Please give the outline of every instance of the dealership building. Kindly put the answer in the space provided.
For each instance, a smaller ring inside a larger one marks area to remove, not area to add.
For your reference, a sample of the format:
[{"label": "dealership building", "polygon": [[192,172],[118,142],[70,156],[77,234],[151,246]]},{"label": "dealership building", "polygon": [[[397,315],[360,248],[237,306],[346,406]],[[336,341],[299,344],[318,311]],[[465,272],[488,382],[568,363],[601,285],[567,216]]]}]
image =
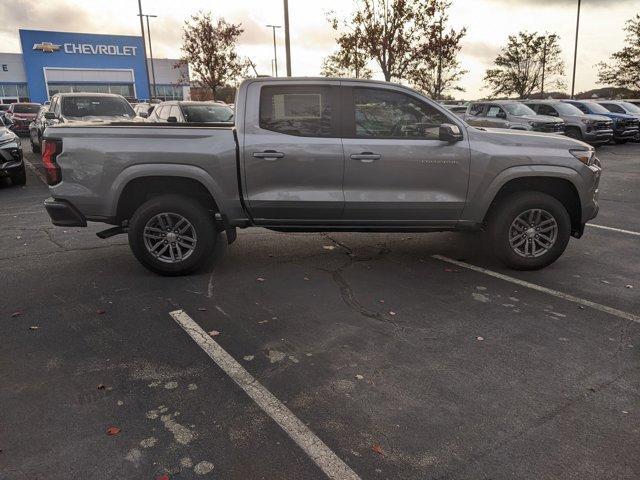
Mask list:
[{"label": "dealership building", "polygon": [[19,30],[22,53],[0,53],[0,103],[11,103],[19,101],[44,102],[50,99],[52,95],[62,92],[84,92],[117,93],[129,99],[145,100],[150,98],[149,83],[153,92],[155,86],[155,95],[150,95],[161,100],[189,100],[188,66],[178,67],[176,59],[154,59],[153,64],[146,58],[150,80],[147,75],[142,36],[107,35],[29,30]]}]

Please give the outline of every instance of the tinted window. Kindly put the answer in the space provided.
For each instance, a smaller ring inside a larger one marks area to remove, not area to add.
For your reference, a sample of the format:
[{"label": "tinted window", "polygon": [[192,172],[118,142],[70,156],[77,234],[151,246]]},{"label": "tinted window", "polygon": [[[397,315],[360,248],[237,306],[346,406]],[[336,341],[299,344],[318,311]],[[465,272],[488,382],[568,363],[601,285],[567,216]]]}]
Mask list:
[{"label": "tinted window", "polygon": [[558,104],[554,104],[554,108],[558,111],[563,115],[581,115],[582,112],[576,107],[573,105],[566,103],[556,103]]},{"label": "tinted window", "polygon": [[536,106],[538,106],[537,113],[541,115],[556,116],[558,116],[558,112],[552,106],[545,104],[540,104]]},{"label": "tinted window", "polygon": [[504,109],[512,115],[520,116],[527,115],[535,115],[535,112],[525,105],[520,103],[511,103],[504,105]]},{"label": "tinted window", "polygon": [[439,139],[439,126],[444,123],[450,122],[449,118],[434,107],[422,102],[416,98],[403,93],[379,89],[353,88],[353,95],[355,118],[355,136],[365,138],[418,138]]},{"label": "tinted window", "polygon": [[259,123],[261,128],[291,135],[324,137],[333,136],[332,129],[332,107],[330,97],[331,88],[327,86],[295,86],[277,87],[262,87],[260,97],[260,118]]},{"label": "tinted window", "polygon": [[495,105],[490,105],[487,111],[486,116],[490,118],[497,118],[501,113],[503,117],[504,116],[506,115],[505,113],[499,106]]},{"label": "tinted window", "polygon": [[598,104],[594,102],[588,102],[587,104],[589,109],[594,113],[597,114],[606,114],[611,112],[601,105]]},{"label": "tinted window", "polygon": [[603,106],[607,109],[612,112],[617,113],[626,113],[624,109],[620,106],[616,104],[606,103],[599,104]]},{"label": "tinted window", "polygon": [[183,114],[186,122],[202,123],[215,122],[233,122],[234,114],[233,110],[225,105],[207,104],[183,104],[182,107]]},{"label": "tinted window", "polygon": [[39,104],[14,104],[13,107],[13,112],[16,113],[37,113],[41,105]]},{"label": "tinted window", "polygon": [[469,114],[473,116],[477,116],[481,114],[484,109],[485,104],[474,104],[470,106]]},{"label": "tinted window", "polygon": [[170,106],[158,106],[160,107],[156,107],[156,115],[159,121],[166,121],[169,115],[170,110]]},{"label": "tinted window", "polygon": [[80,96],[76,97],[66,97],[62,99],[62,116],[72,118],[80,118],[94,116],[113,116],[134,117],[135,113],[129,103],[123,98],[116,97],[88,96]]}]

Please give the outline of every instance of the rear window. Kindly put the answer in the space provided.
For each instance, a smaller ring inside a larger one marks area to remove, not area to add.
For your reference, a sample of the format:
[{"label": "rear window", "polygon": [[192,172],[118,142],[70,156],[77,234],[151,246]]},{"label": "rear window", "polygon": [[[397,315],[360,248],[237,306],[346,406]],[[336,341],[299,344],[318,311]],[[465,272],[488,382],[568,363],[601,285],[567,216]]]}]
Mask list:
[{"label": "rear window", "polygon": [[273,87],[262,87],[260,97],[260,128],[287,134],[301,136],[326,137],[332,136],[332,107],[330,99],[331,86],[275,86]]},{"label": "rear window", "polygon": [[105,117],[120,116],[130,118],[135,117],[135,113],[130,105],[124,98],[95,96],[81,96],[77,97],[66,97],[62,99],[62,116],[70,118],[99,117]]},{"label": "rear window", "polygon": [[234,113],[232,109],[224,105],[206,104],[182,104],[182,111],[186,122],[197,123],[226,122],[233,122],[234,117]]},{"label": "rear window", "polygon": [[39,104],[14,104],[13,111],[15,113],[37,113],[41,105]]}]

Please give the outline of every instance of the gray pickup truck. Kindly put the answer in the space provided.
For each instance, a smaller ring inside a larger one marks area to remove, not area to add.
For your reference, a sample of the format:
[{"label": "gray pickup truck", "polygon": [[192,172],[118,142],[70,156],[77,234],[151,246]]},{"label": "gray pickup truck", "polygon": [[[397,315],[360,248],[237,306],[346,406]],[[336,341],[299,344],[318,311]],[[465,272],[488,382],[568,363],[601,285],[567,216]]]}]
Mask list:
[{"label": "gray pickup truck", "polygon": [[104,237],[126,232],[134,254],[149,270],[168,275],[186,274],[205,264],[223,231],[229,244],[236,238],[236,228],[258,226],[277,231],[386,231],[486,230],[494,252],[506,265],[518,269],[537,269],[550,264],[562,254],[571,236],[580,237],[586,222],[596,216],[600,165],[591,146],[566,137],[518,131],[490,131],[472,127],[437,103],[402,85],[367,80],[257,78],[244,81],[237,92],[235,124],[113,123],[106,125],[62,125],[46,128],[42,156],[52,195],[44,204],[55,226],[85,226],[89,220],[114,225],[98,235]]}]

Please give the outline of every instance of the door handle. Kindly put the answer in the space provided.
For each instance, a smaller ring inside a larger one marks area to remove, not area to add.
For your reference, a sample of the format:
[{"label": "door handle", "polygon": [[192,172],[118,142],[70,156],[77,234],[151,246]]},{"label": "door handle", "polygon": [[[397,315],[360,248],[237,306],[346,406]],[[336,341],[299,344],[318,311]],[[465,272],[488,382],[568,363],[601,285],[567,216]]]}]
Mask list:
[{"label": "door handle", "polygon": [[254,152],[253,155],[254,158],[261,158],[266,160],[271,161],[281,158],[282,158],[286,155],[284,153],[275,151],[276,150],[267,150],[263,152]]},{"label": "door handle", "polygon": [[363,152],[359,154],[352,154],[351,153],[350,158],[354,160],[358,160],[364,163],[370,163],[381,158],[381,155],[370,152]]}]

